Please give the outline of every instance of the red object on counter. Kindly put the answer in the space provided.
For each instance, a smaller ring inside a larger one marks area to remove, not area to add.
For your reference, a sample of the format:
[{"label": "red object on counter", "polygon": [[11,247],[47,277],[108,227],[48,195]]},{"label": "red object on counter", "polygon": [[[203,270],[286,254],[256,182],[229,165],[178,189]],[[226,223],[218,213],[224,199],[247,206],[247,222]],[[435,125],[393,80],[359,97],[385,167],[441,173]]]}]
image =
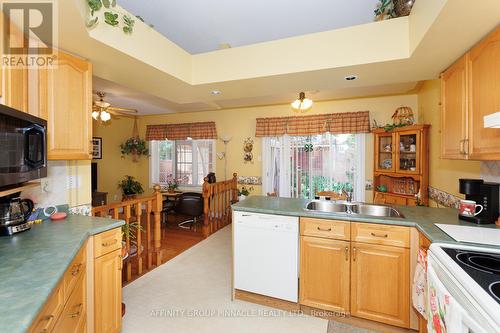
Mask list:
[{"label": "red object on counter", "polygon": [[63,212],[59,212],[52,214],[50,217],[51,220],[56,221],[65,219],[67,216],[67,214]]}]

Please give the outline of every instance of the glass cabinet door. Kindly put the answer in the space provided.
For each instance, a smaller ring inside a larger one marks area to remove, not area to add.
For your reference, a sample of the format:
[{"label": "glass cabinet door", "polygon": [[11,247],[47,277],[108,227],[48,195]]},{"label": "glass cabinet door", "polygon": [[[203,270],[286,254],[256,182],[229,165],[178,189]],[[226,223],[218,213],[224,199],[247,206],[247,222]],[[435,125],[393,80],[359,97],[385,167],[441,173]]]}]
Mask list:
[{"label": "glass cabinet door", "polygon": [[416,174],[420,173],[420,131],[407,131],[397,133],[397,147],[394,148],[398,151],[396,162],[396,173],[403,173]]},{"label": "glass cabinet door", "polygon": [[391,133],[385,133],[383,134],[377,134],[376,137],[377,142],[375,155],[376,161],[375,165],[376,167],[376,171],[380,171],[385,172],[389,171],[392,172],[395,170],[394,160],[393,156],[395,151],[393,136]]}]

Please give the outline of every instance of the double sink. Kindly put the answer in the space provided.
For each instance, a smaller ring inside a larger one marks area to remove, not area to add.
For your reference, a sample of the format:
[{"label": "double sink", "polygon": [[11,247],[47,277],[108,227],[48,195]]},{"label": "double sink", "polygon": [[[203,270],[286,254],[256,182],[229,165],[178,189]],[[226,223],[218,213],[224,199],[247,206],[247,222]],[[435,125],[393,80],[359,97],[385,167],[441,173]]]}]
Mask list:
[{"label": "double sink", "polygon": [[304,210],[315,212],[326,213],[341,213],[358,216],[378,217],[399,218],[404,218],[404,215],[395,208],[391,206],[353,202],[319,200],[315,200],[308,203]]}]

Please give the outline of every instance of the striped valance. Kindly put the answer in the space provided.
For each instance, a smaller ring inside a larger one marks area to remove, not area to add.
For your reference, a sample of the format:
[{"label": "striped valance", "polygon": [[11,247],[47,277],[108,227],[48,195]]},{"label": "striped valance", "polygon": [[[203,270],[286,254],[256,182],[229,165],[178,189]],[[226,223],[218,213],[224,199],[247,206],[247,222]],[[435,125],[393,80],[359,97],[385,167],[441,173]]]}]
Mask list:
[{"label": "striped valance", "polygon": [[186,140],[187,138],[191,138],[195,140],[206,139],[217,139],[217,135],[215,122],[196,122],[192,123],[169,124],[157,125],[148,125],[146,132],[146,140],[150,141],[153,140]]},{"label": "striped valance", "polygon": [[305,136],[322,134],[328,132],[335,134],[369,133],[370,129],[369,111],[363,111],[361,112],[339,113],[303,116],[264,118],[257,118],[256,129],[256,137],[266,137],[287,135],[296,136]]}]

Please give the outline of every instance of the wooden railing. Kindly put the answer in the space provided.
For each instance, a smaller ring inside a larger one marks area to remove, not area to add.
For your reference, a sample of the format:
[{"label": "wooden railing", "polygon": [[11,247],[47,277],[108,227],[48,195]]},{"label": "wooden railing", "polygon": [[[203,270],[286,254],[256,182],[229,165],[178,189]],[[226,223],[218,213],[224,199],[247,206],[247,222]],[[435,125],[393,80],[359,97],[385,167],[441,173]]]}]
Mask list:
[{"label": "wooden railing", "polygon": [[124,220],[126,224],[122,230],[130,229],[130,233],[125,233],[123,241],[126,248],[127,258],[125,261],[125,281],[130,281],[132,278],[132,265],[134,265],[137,276],[143,275],[144,267],[143,259],[146,258],[146,269],[151,269],[154,265],[158,266],[162,264],[161,251],[161,229],[162,194],[160,190],[160,186],[155,186],[153,196],[129,200],[114,204],[104,206],[96,207],[92,209],[93,216],[101,217],[105,217]]},{"label": "wooden railing", "polygon": [[220,182],[213,183],[209,183],[207,178],[204,179],[202,190],[204,205],[203,235],[206,237],[232,222],[231,204],[238,201],[237,175],[235,172],[232,179]]}]

